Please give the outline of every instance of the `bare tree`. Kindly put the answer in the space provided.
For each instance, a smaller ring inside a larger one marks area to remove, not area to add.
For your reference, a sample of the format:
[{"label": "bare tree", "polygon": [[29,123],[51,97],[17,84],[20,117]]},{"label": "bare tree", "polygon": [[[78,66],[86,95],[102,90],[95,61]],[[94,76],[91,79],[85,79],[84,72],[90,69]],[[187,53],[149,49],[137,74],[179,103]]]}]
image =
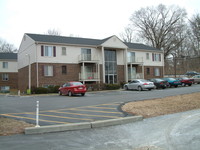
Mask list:
[{"label": "bare tree", "polygon": [[134,36],[133,29],[129,26],[125,28],[123,33],[120,33],[120,36],[124,42],[131,42],[129,43],[133,42],[133,34]]},{"label": "bare tree", "polygon": [[0,39],[0,53],[6,53],[4,52],[9,53],[17,52],[17,50],[14,46],[14,45],[9,43],[2,39]]},{"label": "bare tree", "polygon": [[46,34],[51,35],[55,35],[60,36],[61,34],[62,33],[58,30],[54,29],[49,29]]},{"label": "bare tree", "polygon": [[184,39],[181,39],[177,38],[177,34],[182,31],[182,29],[184,26],[184,19],[186,18],[187,14],[185,10],[178,7],[172,6],[168,8],[164,5],[161,4],[156,7],[151,7],[143,8],[139,10],[132,14],[130,21],[132,22],[133,26],[137,28],[139,33],[139,36],[144,39],[154,47],[159,49],[164,50],[164,57],[166,58],[171,52],[172,51],[177,49],[180,45],[183,40]]},{"label": "bare tree", "polygon": [[194,52],[194,55],[198,56],[196,55],[200,56],[200,14],[195,14],[197,15],[194,15],[190,21],[191,32],[192,34],[191,33],[192,37],[191,35],[192,40],[191,43],[192,41],[192,45],[191,49],[192,48]]}]

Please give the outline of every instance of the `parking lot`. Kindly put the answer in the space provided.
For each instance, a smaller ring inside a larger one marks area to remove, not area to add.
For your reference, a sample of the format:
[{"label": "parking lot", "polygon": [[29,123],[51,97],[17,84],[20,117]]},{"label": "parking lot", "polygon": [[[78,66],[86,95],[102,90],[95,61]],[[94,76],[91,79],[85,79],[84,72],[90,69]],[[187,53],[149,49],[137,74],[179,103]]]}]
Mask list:
[{"label": "parking lot", "polygon": [[39,121],[39,125],[43,126],[46,125],[62,124],[82,122],[88,122],[100,120],[113,119],[124,117],[127,115],[125,113],[121,112],[120,107],[124,102],[135,101],[158,98],[177,95],[183,94],[187,94],[195,92],[200,92],[200,84],[195,84],[190,87],[186,87],[170,88],[162,90],[142,91],[136,91],[128,90],[130,91],[120,90],[112,91],[90,92],[86,93],[85,97],[79,96],[73,96],[73,97],[53,95],[49,96],[12,96],[0,95],[0,116],[12,118],[25,121],[29,123],[36,124],[36,101],[40,101]]},{"label": "parking lot", "polygon": [[[91,106],[79,107],[72,108],[60,109],[54,110],[40,111],[39,116],[39,124],[42,126],[46,125],[63,124],[73,123],[82,122],[90,122],[99,120],[114,119],[120,118],[125,116],[125,114],[124,113],[119,111],[118,108],[120,104],[121,103],[112,103],[108,104],[103,104]],[[23,120],[30,123],[35,124],[36,120],[36,112],[23,112],[21,113],[15,113],[1,114],[1,116],[8,117],[16,119]]]}]

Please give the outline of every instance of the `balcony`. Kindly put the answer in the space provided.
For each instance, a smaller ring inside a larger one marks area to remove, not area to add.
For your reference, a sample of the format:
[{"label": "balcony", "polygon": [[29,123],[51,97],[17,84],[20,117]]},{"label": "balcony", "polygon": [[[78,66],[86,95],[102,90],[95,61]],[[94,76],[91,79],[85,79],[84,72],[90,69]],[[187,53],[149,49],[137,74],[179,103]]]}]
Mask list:
[{"label": "balcony", "polygon": [[83,54],[79,55],[79,62],[80,62],[83,63],[81,62],[91,63],[95,63],[99,62],[98,56],[96,55],[86,54]]},{"label": "balcony", "polygon": [[132,57],[128,57],[127,59],[127,63],[130,64],[142,64],[143,62],[143,57],[136,57],[138,58]]},{"label": "balcony", "polygon": [[98,73],[94,72],[96,73],[87,72],[83,73],[82,71],[80,74],[79,72],[79,81],[100,81],[100,79]]},{"label": "balcony", "polygon": [[143,79],[144,78],[142,73],[130,74],[129,72],[128,77],[129,82],[130,81],[134,79]]}]

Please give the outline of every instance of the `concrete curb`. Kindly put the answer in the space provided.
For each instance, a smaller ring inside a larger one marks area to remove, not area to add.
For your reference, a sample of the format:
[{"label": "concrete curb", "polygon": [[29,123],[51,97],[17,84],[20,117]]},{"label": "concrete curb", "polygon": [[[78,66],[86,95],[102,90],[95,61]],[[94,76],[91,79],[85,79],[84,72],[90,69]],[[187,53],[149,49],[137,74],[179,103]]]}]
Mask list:
[{"label": "concrete curb", "polygon": [[143,120],[143,117],[141,116],[130,116],[132,117],[127,117],[116,119],[104,120],[92,122],[76,123],[69,124],[55,125],[46,126],[36,127],[31,127],[25,128],[25,134],[36,134],[49,133],[54,132],[69,131],[76,130],[87,129],[103,127],[110,126],[125,124],[134,122]]}]

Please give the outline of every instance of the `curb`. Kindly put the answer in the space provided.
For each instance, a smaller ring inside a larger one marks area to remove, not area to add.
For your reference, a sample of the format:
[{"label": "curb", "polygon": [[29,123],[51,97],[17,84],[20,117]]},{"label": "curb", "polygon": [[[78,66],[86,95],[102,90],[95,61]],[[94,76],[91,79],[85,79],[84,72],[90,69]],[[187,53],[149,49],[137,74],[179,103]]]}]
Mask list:
[{"label": "curb", "polygon": [[25,134],[37,134],[48,133],[55,132],[70,131],[86,129],[96,128],[110,126],[125,124],[134,122],[143,120],[143,117],[141,116],[130,116],[132,117],[128,117],[116,119],[104,120],[92,122],[76,123],[67,124],[57,125],[44,126],[38,127],[31,127],[25,128]]}]

